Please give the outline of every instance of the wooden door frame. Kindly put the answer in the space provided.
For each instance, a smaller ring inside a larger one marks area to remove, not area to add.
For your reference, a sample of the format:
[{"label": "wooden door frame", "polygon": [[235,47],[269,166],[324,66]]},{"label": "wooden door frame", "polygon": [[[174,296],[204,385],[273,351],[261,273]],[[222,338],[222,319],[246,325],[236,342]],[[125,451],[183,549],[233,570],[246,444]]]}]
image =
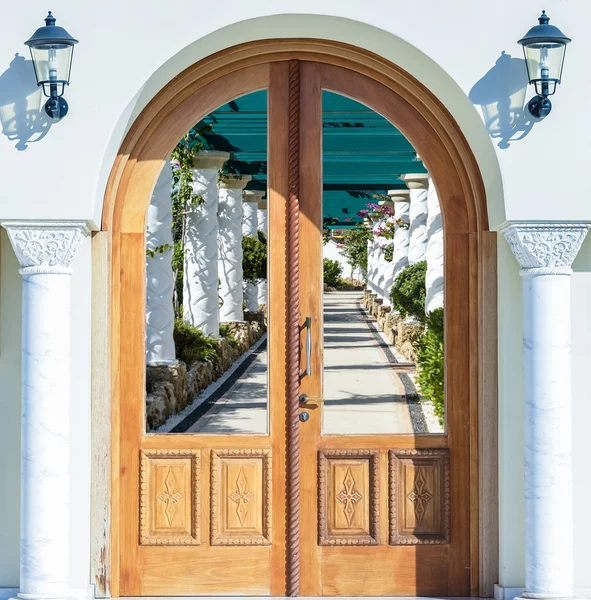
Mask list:
[{"label": "wooden door frame", "polygon": [[469,417],[471,474],[469,487],[471,590],[472,595],[490,595],[498,574],[497,425],[496,233],[489,231],[485,191],[477,162],[457,123],[439,100],[424,86],[400,67],[366,50],[334,41],[295,38],[257,41],[230,48],[205,58],[182,72],[164,87],[139,115],[122,143],[110,174],[105,194],[101,231],[106,232],[110,242],[108,296],[111,430],[110,434],[111,484],[109,545],[110,555],[106,579],[112,596],[119,596],[119,455],[121,413],[126,409],[121,387],[124,371],[120,358],[124,341],[120,334],[120,308],[124,299],[121,278],[126,276],[118,241],[122,234],[144,235],[145,215],[153,188],[165,160],[177,142],[193,124],[215,108],[231,99],[223,87],[205,99],[202,91],[216,89],[215,82],[244,68],[287,60],[305,60],[343,67],[377,82],[392,92],[396,102],[381,111],[411,142],[420,155],[437,186],[446,233],[461,236],[466,242],[470,276],[464,308],[470,326],[470,345],[466,366],[470,403]]}]

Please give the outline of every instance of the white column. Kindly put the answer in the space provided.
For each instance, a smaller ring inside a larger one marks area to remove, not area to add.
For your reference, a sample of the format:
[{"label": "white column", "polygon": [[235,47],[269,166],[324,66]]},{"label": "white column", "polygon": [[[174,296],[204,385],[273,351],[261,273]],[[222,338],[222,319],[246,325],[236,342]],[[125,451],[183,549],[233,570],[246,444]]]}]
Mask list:
[{"label": "white column", "polygon": [[22,285],[21,491],[20,590],[18,597],[28,600],[63,599],[70,597],[68,582],[69,559],[70,435],[70,400],[71,272],[71,266],[80,243],[89,232],[85,224],[81,222],[4,222],[21,267]]},{"label": "white column", "polygon": [[242,240],[243,189],[251,178],[250,176],[240,176],[226,175],[219,184],[219,201],[218,214],[219,222],[218,245],[219,250],[218,271],[220,282],[220,295],[222,303],[220,307],[220,321],[244,321],[243,307],[244,293],[243,295]]},{"label": "white column", "polygon": [[589,228],[589,224],[559,223],[513,223],[503,229],[503,233],[520,265],[523,288],[523,335],[525,426],[525,523],[526,530],[525,555],[526,578],[524,598],[569,598],[574,596],[573,567],[572,422],[571,395],[571,355],[570,282],[571,266]]},{"label": "white column", "polygon": [[436,309],[444,306],[444,237],[441,210],[436,189],[432,179],[429,179],[429,183],[427,199],[428,216],[427,219],[427,231],[428,239],[426,251],[427,270],[426,271],[426,294],[425,311],[427,314]]},{"label": "white column", "polygon": [[218,194],[217,183],[218,173],[223,164],[230,157],[227,152],[202,151],[193,160],[193,191],[201,197],[199,201],[186,208],[184,242],[183,317],[185,321],[203,331],[207,335],[219,337],[218,260]]},{"label": "white column", "polygon": [[393,273],[394,281],[401,270],[405,268],[409,263],[408,257],[409,247],[409,230],[408,226],[409,222],[410,194],[409,190],[392,190],[387,193],[394,203],[395,216],[397,220],[401,220],[407,227],[397,226],[394,236]]},{"label": "white column", "polygon": [[[368,288],[373,293],[377,293],[376,278],[377,241],[373,235],[368,241]],[[373,231],[374,223],[372,219],[368,219],[367,226]]]},{"label": "white column", "polygon": [[175,281],[172,266],[174,250],[172,208],[171,194],[172,188],[172,167],[167,160],[157,181],[148,209],[146,231],[146,363],[152,365],[177,364],[173,334],[174,330],[174,314],[173,297]]},{"label": "white column", "polygon": [[[267,199],[263,200],[261,195],[258,205],[258,230],[264,234],[267,240],[267,244],[269,243],[268,238],[268,218]],[[258,289],[258,305],[267,305],[268,301],[268,285],[267,278],[259,280]]]},{"label": "white column", "polygon": [[[390,293],[394,280],[395,265],[393,257],[391,262],[385,261],[385,251],[382,249],[382,256],[383,260],[382,273],[383,277],[382,284],[382,298],[385,305],[391,305]],[[394,208],[394,202],[390,200],[386,201],[381,201],[380,205],[389,207],[390,208]],[[385,217],[383,222],[386,222],[389,217]]]},{"label": "white column", "polygon": [[374,237],[374,276],[375,292],[381,300],[383,296],[384,290],[384,276],[385,264],[384,253],[379,244],[379,239],[377,236],[377,230],[383,223],[384,219],[380,219],[373,225]]},{"label": "white column", "polygon": [[[262,196],[265,192],[259,191],[243,190],[243,210],[242,233],[244,237],[256,237],[258,229],[258,203]],[[247,311],[254,312],[258,311],[258,282],[244,281],[243,285],[245,306]]]},{"label": "white column", "polygon": [[429,174],[407,174],[402,177],[410,191],[410,216],[408,263],[412,265],[425,259],[427,243],[427,222],[428,212],[427,205],[428,183]]}]

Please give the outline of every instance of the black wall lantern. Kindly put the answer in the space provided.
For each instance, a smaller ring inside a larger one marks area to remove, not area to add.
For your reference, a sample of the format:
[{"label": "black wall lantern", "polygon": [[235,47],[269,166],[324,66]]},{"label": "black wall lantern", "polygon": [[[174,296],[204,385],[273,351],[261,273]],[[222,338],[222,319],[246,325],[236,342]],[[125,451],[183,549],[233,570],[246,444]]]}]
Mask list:
[{"label": "black wall lantern", "polygon": [[42,86],[45,96],[49,98],[45,105],[46,112],[52,119],[61,119],[68,113],[68,105],[63,97],[65,86],[69,84],[73,52],[73,47],[78,41],[71,36],[64,28],[55,25],[56,20],[50,11],[45,20],[45,26],[39,28],[25,43],[29,46],[34,66],[38,86]]},{"label": "black wall lantern", "polygon": [[550,19],[543,10],[538,25],[532,27],[524,37],[517,42],[523,46],[529,80],[529,84],[534,84],[537,96],[528,103],[528,109],[533,116],[542,119],[550,113],[552,106],[549,96],[555,93],[556,87],[561,81],[566,45],[572,41],[567,37],[556,27],[549,24]]}]

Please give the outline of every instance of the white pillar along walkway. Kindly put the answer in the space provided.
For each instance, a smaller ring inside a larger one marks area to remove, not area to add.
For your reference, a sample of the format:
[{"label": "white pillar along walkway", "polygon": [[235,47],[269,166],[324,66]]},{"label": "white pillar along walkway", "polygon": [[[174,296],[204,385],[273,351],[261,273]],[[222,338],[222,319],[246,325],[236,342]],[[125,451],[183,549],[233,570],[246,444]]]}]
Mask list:
[{"label": "white pillar along walkway", "polygon": [[427,203],[428,181],[429,177],[428,174],[407,174],[402,177],[410,191],[410,211],[409,218],[410,222],[409,233],[408,264],[412,265],[425,259],[427,244],[427,218],[428,214]]},{"label": "white pillar along walkway", "polygon": [[174,252],[172,205],[171,197],[173,176],[170,162],[166,161],[155,187],[148,210],[146,232],[146,346],[146,363],[150,365],[177,364],[174,340],[174,311],[173,298],[175,282],[172,266],[172,260]]},{"label": "white pillar along walkway", "polygon": [[244,321],[243,305],[244,295],[243,296],[242,239],[243,189],[250,180],[251,176],[243,176],[225,175],[219,185],[219,207],[218,211],[219,223],[218,245],[219,249],[218,270],[221,284],[220,289],[221,302],[220,311],[220,322]]},{"label": "white pillar along walkway", "polygon": [[193,191],[200,196],[201,201],[186,208],[184,241],[183,317],[185,321],[201,330],[206,335],[219,336],[218,263],[218,195],[217,182],[219,169],[229,157],[229,153],[224,152],[202,151],[193,160]]},{"label": "white pillar along walkway", "polygon": [[409,220],[410,194],[409,190],[392,190],[387,193],[394,203],[395,218],[402,222],[405,226],[397,226],[395,231],[394,238],[393,269],[393,276],[394,282],[398,275],[408,264],[409,236],[409,228],[408,230]]},{"label": "white pillar along walkway", "polygon": [[426,291],[425,312],[428,314],[437,308],[444,307],[444,236],[441,210],[436,189],[432,179],[429,179],[429,184],[427,200],[428,215],[427,220],[427,234],[428,238],[426,252],[427,269],[426,272]]},{"label": "white pillar along walkway", "polygon": [[[257,191],[243,190],[243,210],[242,233],[244,237],[256,237],[258,229],[258,203],[264,192]],[[252,312],[258,311],[258,283],[251,281],[244,281],[244,298],[246,310]]]},{"label": "white pillar along walkway", "polygon": [[[264,234],[267,241],[267,253],[269,248],[268,231],[268,215],[267,200],[261,197],[258,204],[258,230]],[[258,302],[259,306],[268,304],[268,281],[266,277],[260,280],[258,286]],[[262,194],[265,195],[266,191]]]},{"label": "white pillar along walkway", "polygon": [[525,565],[526,573],[524,598],[570,598],[574,596],[573,563],[572,413],[571,400],[571,354],[570,283],[571,267],[589,228],[589,224],[573,223],[512,223],[502,230],[521,267],[523,290],[524,425],[525,453]]},{"label": "white pillar along walkway", "polygon": [[71,265],[82,239],[90,233],[86,224],[81,222],[3,222],[21,266],[22,284],[22,376],[21,471],[20,597],[27,600],[69,599],[70,517],[70,442],[71,360],[70,356],[71,320]]}]

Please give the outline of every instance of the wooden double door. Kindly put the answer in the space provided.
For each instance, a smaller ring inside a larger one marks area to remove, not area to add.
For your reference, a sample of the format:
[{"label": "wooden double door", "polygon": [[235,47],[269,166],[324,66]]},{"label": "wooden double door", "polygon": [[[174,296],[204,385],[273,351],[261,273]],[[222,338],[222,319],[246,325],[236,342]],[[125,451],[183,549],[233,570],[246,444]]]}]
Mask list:
[{"label": "wooden double door", "polygon": [[[268,90],[268,216],[269,220],[268,429],[264,434],[145,433],[142,370],[122,369],[125,389],[121,413],[118,519],[119,537],[118,556],[121,596],[239,595],[365,596],[396,595],[470,595],[475,538],[470,529],[470,464],[469,395],[461,369],[447,366],[447,430],[441,434],[323,432],[323,375],[324,367],[322,242],[322,98],[323,90],[354,98],[385,116],[405,119],[404,104],[388,89],[367,76],[335,66],[305,61],[281,61],[247,68],[226,78],[226,95],[249,84],[252,90]],[[466,294],[462,272],[451,257],[446,265],[446,319],[456,333],[448,338],[447,353],[462,364],[468,347],[468,327],[459,309]],[[122,286],[132,298],[142,296],[127,272],[134,261],[139,270],[145,259],[138,242],[121,236]],[[142,309],[139,305],[122,320],[122,335],[136,341],[125,361],[141,360]],[[461,257],[467,240],[456,241],[446,238],[446,252]],[[371,384],[372,370],[367,369],[367,382]],[[309,396],[306,403],[300,402],[301,393]]]}]

